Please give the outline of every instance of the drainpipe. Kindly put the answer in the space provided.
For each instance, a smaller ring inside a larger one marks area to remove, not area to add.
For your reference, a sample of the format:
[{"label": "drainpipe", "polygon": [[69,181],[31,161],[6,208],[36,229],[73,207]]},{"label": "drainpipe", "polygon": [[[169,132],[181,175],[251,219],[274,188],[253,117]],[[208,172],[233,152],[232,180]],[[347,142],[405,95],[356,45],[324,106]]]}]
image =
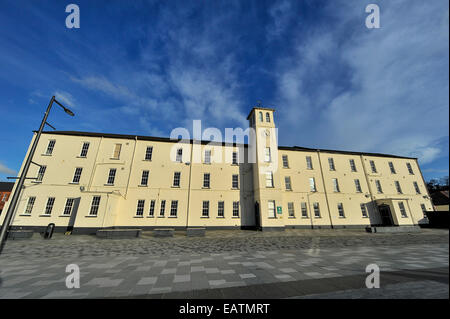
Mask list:
[{"label": "drainpipe", "polygon": [[129,184],[131,176],[133,164],[134,163],[135,153],[137,142],[137,136],[135,136],[135,143],[134,147],[131,161],[130,165],[130,169],[126,187],[125,194],[124,198],[127,199],[127,195],[129,187]]},{"label": "drainpipe", "polygon": [[332,229],[334,228],[331,215],[328,198],[323,172],[323,170],[321,162],[320,154],[320,150],[317,150],[319,162],[319,164],[321,172],[322,179],[324,190],[324,192],[326,200],[327,207],[329,215],[330,222],[331,228]]},{"label": "drainpipe", "polygon": [[308,208],[310,217],[311,225],[311,229],[314,229],[313,220],[313,216],[310,204],[309,193],[306,194],[307,198]]},{"label": "drainpipe", "polygon": [[188,217],[189,219],[190,205],[190,199],[191,181],[191,175],[193,163],[192,164],[193,153],[194,139],[192,140],[191,149],[189,169],[188,188],[187,208],[186,221],[186,229],[188,228],[189,222]]}]

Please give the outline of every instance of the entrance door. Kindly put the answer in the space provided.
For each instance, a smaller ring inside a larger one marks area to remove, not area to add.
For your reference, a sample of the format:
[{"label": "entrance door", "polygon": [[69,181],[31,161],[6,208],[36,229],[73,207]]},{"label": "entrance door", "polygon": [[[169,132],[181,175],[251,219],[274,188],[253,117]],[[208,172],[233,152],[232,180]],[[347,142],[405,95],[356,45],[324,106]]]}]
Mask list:
[{"label": "entrance door", "polygon": [[388,205],[381,205],[377,208],[379,208],[379,210],[381,218],[382,226],[393,226],[393,222],[391,213],[390,208]]},{"label": "entrance door", "polygon": [[261,225],[260,224],[260,214],[259,203],[257,202],[255,202],[255,226],[257,230],[259,230]]}]

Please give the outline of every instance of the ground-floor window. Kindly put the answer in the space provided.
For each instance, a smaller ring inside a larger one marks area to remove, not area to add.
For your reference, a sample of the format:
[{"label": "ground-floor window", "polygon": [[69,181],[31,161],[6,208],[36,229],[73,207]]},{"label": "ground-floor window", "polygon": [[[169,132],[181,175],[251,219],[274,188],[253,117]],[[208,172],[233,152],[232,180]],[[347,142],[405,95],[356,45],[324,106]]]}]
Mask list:
[{"label": "ground-floor window", "polygon": [[219,201],[218,204],[218,217],[224,217],[224,201]]},{"label": "ground-floor window", "polygon": [[307,204],[306,202],[302,202],[301,204],[301,208],[302,218],[307,218],[308,216],[307,208]]},{"label": "ground-floor window", "polygon": [[363,218],[367,218],[368,217],[366,205],[363,203],[360,204],[362,215]]},{"label": "ground-floor window", "polygon": [[203,201],[202,208],[202,217],[209,217],[209,201]]},{"label": "ground-floor window", "polygon": [[320,218],[321,217],[320,213],[320,209],[318,201],[317,203],[316,201],[313,205],[314,210],[314,214],[316,218]]},{"label": "ground-floor window", "polygon": [[34,197],[29,197],[25,212],[23,213],[28,215],[31,214],[36,198],[36,197],[32,196]]},{"label": "ground-floor window", "polygon": [[136,216],[143,216],[144,208],[145,204],[145,200],[138,200],[136,214]]},{"label": "ground-floor window", "polygon": [[233,204],[233,215],[231,216],[235,217],[239,217],[239,201],[234,201]]},{"label": "ground-floor window", "polygon": [[274,218],[276,217],[275,212],[275,201],[271,200],[269,201],[268,202],[268,217],[270,218]]},{"label": "ground-floor window", "polygon": [[338,209],[338,213],[340,218],[345,218],[345,215],[343,205],[342,203],[338,203],[337,207]]},{"label": "ground-floor window", "polygon": [[93,199],[91,205],[90,213],[89,215],[93,216],[97,216],[100,202],[100,196],[93,196]]},{"label": "ground-floor window", "polygon": [[177,215],[178,201],[176,200],[172,200],[171,204],[171,208],[170,215],[172,217],[177,217]]},{"label": "ground-floor window", "polygon": [[160,211],[160,215],[158,216],[163,217],[164,217],[165,213],[165,208],[166,200],[162,200],[161,203]]},{"label": "ground-floor window", "polygon": [[424,217],[427,217],[426,212],[427,210],[425,204],[421,204],[421,207],[423,214]]},{"label": "ground-floor window", "polygon": [[50,215],[52,211],[55,200],[55,198],[53,197],[49,197],[47,201],[47,202],[44,214],[46,215]]},{"label": "ground-floor window", "polygon": [[288,205],[288,211],[289,217],[295,217],[294,204],[293,202],[289,202]]},{"label": "ground-floor window", "polygon": [[407,215],[404,204],[403,202],[399,202],[398,204],[401,214],[402,217],[405,218],[407,217]]},{"label": "ground-floor window", "polygon": [[71,215],[72,210],[74,201],[74,198],[67,198],[64,210],[63,215]]},{"label": "ground-floor window", "polygon": [[150,217],[154,217],[155,207],[155,202],[156,202],[155,200],[151,200],[150,205],[149,211],[149,215]]}]

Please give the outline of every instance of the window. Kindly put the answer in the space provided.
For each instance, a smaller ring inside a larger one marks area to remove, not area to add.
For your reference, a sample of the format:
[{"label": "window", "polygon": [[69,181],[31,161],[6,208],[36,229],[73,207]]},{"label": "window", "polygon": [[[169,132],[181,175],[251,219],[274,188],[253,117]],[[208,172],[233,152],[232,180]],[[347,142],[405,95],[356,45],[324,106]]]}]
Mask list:
[{"label": "window", "polygon": [[50,140],[45,154],[48,155],[52,155],[56,141],[57,140]]},{"label": "window", "polygon": [[24,214],[29,215],[31,214],[36,198],[37,197],[29,197],[28,200],[26,208]]},{"label": "window", "polygon": [[368,216],[366,207],[367,206],[363,203],[360,204],[362,216],[363,218],[367,218]]},{"label": "window", "polygon": [[182,162],[182,158],[183,150],[184,149],[181,148],[177,149],[176,158],[176,162],[182,163],[180,162]]},{"label": "window", "polygon": [[174,172],[173,183],[173,187],[180,187],[180,184],[181,172]]},{"label": "window", "polygon": [[164,217],[165,213],[165,208],[166,200],[161,200],[160,212],[159,217]]},{"label": "window", "polygon": [[333,186],[333,191],[336,192],[340,192],[338,181],[338,179],[337,178],[333,178],[332,180]]},{"label": "window", "polygon": [[312,192],[314,192],[318,191],[316,189],[315,178],[311,177],[313,178],[309,178],[310,190]]},{"label": "window", "polygon": [[289,168],[288,157],[287,155],[284,155],[282,156],[283,168]]},{"label": "window", "polygon": [[359,179],[355,179],[354,181],[356,190],[356,192],[361,193],[362,191],[362,190]]},{"label": "window", "polygon": [[120,157],[120,155],[122,144],[115,144],[113,155],[112,159],[119,159]]},{"label": "window", "polygon": [[307,205],[307,203],[306,202],[302,202],[301,205],[301,210],[302,218],[308,218]]},{"label": "window", "polygon": [[145,204],[145,200],[138,200],[136,214],[136,216],[143,216],[144,208]]},{"label": "window", "polygon": [[399,202],[398,204],[401,214],[402,217],[405,218],[407,217],[407,215],[404,204],[403,202]]},{"label": "window", "polygon": [[110,169],[108,178],[107,183],[107,185],[113,185],[115,180],[116,170],[115,168],[111,169]]},{"label": "window", "polygon": [[340,218],[345,218],[345,215],[343,205],[342,203],[338,203],[337,206],[338,210],[338,214]]},{"label": "window", "polygon": [[205,164],[211,164],[211,150],[205,150],[204,161]]},{"label": "window", "polygon": [[333,158],[328,158],[329,166],[329,167],[331,171],[335,171],[335,167]]},{"label": "window", "polygon": [[289,202],[288,205],[288,216],[292,218],[293,217],[295,217],[294,204],[293,202]]},{"label": "window", "polygon": [[37,182],[41,182],[42,181],[46,170],[46,166],[45,165],[41,165],[43,166],[40,166],[36,180]]},{"label": "window", "polygon": [[147,146],[145,156],[145,160],[147,161],[151,161],[152,159],[153,147],[151,146]]},{"label": "window", "polygon": [[6,200],[8,196],[8,194],[6,193],[4,193],[1,201],[4,202],[6,202]]},{"label": "window", "polygon": [[407,167],[409,174],[414,175],[414,171],[413,173],[412,167],[410,163],[405,164],[407,165]]},{"label": "window", "polygon": [[268,217],[271,218],[276,218],[275,207],[275,201],[271,200],[269,200],[268,203]]},{"label": "window", "polygon": [[209,201],[203,201],[202,208],[202,217],[209,217]]},{"label": "window", "polygon": [[219,201],[218,204],[218,217],[224,217],[224,201]]},{"label": "window", "polygon": [[370,162],[370,164],[372,173],[377,173],[377,169],[376,168],[375,163],[372,159]]},{"label": "window", "polygon": [[285,184],[286,190],[292,190],[291,183],[291,178],[288,176],[286,176],[285,179]]},{"label": "window", "polygon": [[47,202],[44,214],[46,215],[50,215],[52,211],[55,200],[55,198],[53,197],[49,197],[47,201]]},{"label": "window", "polygon": [[396,174],[396,172],[393,162],[389,162],[388,165],[389,163],[389,167],[392,174]]},{"label": "window", "polygon": [[204,173],[203,182],[203,188],[210,188],[210,173]]},{"label": "window", "polygon": [[72,183],[79,183],[80,181],[81,176],[83,168],[79,167],[75,169],[75,172],[73,178]]},{"label": "window", "polygon": [[263,113],[261,112],[259,112],[259,118],[260,122],[263,122]]},{"label": "window", "polygon": [[413,182],[414,187],[416,192],[416,194],[421,194],[421,192],[417,182]]},{"label": "window", "polygon": [[238,163],[238,156],[237,158],[238,153],[237,152],[233,152],[232,155],[232,163],[233,165],[237,165]]},{"label": "window", "polygon": [[265,162],[271,162],[271,152],[270,147],[266,147],[265,150]]},{"label": "window", "polygon": [[100,196],[93,196],[93,199],[91,205],[90,214],[88,215],[93,216],[97,216],[100,202]]},{"label": "window", "polygon": [[400,185],[399,181],[395,181],[394,184],[395,182],[395,186],[398,194],[402,194],[403,193]]},{"label": "window", "polygon": [[239,187],[239,175],[232,175],[232,188],[234,189],[238,189]]},{"label": "window", "polygon": [[319,204],[320,203],[317,202],[313,203],[313,206],[315,218],[319,218],[321,217],[320,213],[320,209]]},{"label": "window", "polygon": [[381,194],[382,192],[383,194],[383,192],[380,181],[379,180],[375,180],[376,188],[377,188],[377,192]]},{"label": "window", "polygon": [[82,146],[81,153],[80,152],[80,157],[86,157],[87,155],[90,144],[89,142],[84,142]]},{"label": "window", "polygon": [[350,159],[349,161],[351,170],[352,172],[356,172],[356,170],[357,172],[355,163],[354,159]]},{"label": "window", "polygon": [[148,170],[144,170],[142,173],[141,182],[141,186],[147,186],[148,182],[149,172]]},{"label": "window", "polygon": [[266,114],[266,122],[270,122],[270,115],[267,111]]},{"label": "window", "polygon": [[421,204],[421,207],[423,214],[424,217],[427,217],[427,213],[426,215],[427,210],[425,204]]},{"label": "window", "polygon": [[311,156],[306,156],[306,159],[307,169],[311,170],[313,169],[312,160]]},{"label": "window", "polygon": [[171,203],[170,217],[177,217],[178,200],[172,200]]},{"label": "window", "polygon": [[154,217],[155,207],[156,200],[155,202],[155,200],[151,200],[150,204],[149,213],[149,217]]},{"label": "window", "polygon": [[274,188],[273,179],[273,173],[269,171],[265,173],[266,177],[266,187],[272,188],[273,186]]},{"label": "window", "polygon": [[239,217],[239,201],[234,201],[233,204],[233,208],[232,217]]},{"label": "window", "polygon": [[67,198],[65,206],[63,213],[63,215],[71,215],[72,210],[74,202],[74,198]]}]

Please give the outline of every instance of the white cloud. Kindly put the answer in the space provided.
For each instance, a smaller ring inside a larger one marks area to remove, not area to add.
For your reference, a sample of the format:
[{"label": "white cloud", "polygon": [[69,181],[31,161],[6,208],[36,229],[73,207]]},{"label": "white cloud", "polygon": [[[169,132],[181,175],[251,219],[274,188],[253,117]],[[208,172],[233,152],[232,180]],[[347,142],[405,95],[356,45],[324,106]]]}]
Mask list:
[{"label": "white cloud", "polygon": [[55,95],[56,100],[60,101],[64,106],[68,107],[75,108],[75,100],[73,96],[69,93],[64,91],[58,90],[53,93],[54,97]]},{"label": "white cloud", "polygon": [[16,171],[12,169],[9,168],[5,165],[0,162],[0,173],[2,173],[8,175],[15,175],[16,173]]}]

